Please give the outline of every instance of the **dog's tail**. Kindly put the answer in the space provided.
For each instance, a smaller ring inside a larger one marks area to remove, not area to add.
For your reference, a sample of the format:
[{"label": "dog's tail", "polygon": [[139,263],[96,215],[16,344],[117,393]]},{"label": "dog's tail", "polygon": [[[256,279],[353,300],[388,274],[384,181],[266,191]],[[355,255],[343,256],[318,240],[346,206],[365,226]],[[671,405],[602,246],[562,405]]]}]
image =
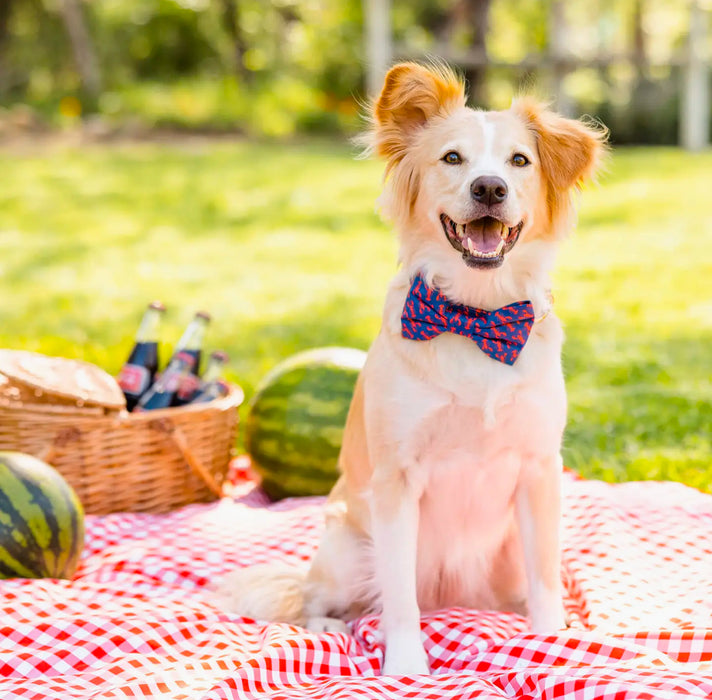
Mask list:
[{"label": "dog's tail", "polygon": [[218,585],[216,592],[218,606],[225,610],[258,620],[287,623],[302,626],[306,623],[305,606],[305,594],[307,571],[301,568],[275,563],[251,566],[234,571],[223,578]]}]

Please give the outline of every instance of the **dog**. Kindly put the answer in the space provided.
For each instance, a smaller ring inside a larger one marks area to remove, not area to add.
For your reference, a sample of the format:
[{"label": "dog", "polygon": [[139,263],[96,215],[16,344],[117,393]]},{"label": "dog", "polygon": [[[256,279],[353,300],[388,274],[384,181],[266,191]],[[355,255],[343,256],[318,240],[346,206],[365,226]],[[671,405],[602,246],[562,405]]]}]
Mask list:
[{"label": "dog", "polygon": [[529,616],[535,633],[552,633],[566,626],[560,578],[560,450],[566,417],[566,395],[560,357],[564,332],[552,308],[550,275],[558,244],[575,226],[575,191],[595,174],[606,148],[604,128],[560,116],[531,98],[516,99],[506,111],[482,111],[467,107],[463,83],[448,67],[403,63],[391,68],[372,110],[372,128],[367,137],[370,150],[386,161],[381,209],[398,231],[400,266],[386,294],[382,326],[356,384],[339,458],[340,476],[327,501],[325,533],[308,571],[272,564],[241,569],[224,578],[218,592],[225,607],[248,617],[305,625],[316,631],[340,631],[348,619],[379,611],[385,643],[384,675],[428,674],[429,667],[420,636],[420,611],[456,606],[514,611]]}]

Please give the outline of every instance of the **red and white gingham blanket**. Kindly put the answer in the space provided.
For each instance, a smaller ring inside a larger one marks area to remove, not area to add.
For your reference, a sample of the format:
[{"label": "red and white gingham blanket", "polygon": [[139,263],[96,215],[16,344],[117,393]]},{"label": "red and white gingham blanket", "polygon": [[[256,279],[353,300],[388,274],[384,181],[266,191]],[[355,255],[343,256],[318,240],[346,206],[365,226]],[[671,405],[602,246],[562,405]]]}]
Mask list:
[{"label": "red and white gingham blanket", "polygon": [[221,612],[211,601],[208,585],[233,568],[276,559],[293,563],[307,560],[314,553],[322,526],[322,499],[294,499],[270,505],[260,491],[245,487],[241,497],[186,508],[165,516],[126,514],[87,518],[88,540],[82,565],[73,581],[0,581],[0,698],[158,698],[215,700],[229,698],[562,698],[582,700],[712,697],[712,497],[675,483],[607,484],[566,476],[565,483],[563,578],[575,627],[552,637],[530,634],[527,621],[517,615],[460,609],[445,610],[423,616],[422,625],[433,675],[401,678],[378,676],[384,650],[376,616],[360,619],[352,625],[352,634],[315,634],[288,625],[257,622]]}]

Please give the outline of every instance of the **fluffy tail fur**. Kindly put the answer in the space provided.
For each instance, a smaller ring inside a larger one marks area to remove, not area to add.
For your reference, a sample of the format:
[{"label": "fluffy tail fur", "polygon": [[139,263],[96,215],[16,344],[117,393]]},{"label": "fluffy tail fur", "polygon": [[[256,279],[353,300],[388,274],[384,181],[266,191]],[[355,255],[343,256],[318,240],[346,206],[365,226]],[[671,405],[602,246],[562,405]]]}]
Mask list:
[{"label": "fluffy tail fur", "polygon": [[305,612],[305,598],[306,570],[277,563],[252,566],[236,570],[221,580],[216,591],[220,607],[243,616],[265,621],[280,622],[302,626],[306,625]]}]

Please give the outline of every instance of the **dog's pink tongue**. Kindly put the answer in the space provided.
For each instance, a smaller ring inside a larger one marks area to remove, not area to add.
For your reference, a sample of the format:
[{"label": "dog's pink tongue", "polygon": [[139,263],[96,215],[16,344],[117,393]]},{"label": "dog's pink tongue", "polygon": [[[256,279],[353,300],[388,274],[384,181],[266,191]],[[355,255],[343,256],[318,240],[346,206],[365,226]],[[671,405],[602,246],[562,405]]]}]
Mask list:
[{"label": "dog's pink tongue", "polygon": [[502,223],[490,217],[485,217],[466,224],[465,235],[472,240],[474,248],[480,252],[484,253],[488,253],[497,249],[501,239]]}]

